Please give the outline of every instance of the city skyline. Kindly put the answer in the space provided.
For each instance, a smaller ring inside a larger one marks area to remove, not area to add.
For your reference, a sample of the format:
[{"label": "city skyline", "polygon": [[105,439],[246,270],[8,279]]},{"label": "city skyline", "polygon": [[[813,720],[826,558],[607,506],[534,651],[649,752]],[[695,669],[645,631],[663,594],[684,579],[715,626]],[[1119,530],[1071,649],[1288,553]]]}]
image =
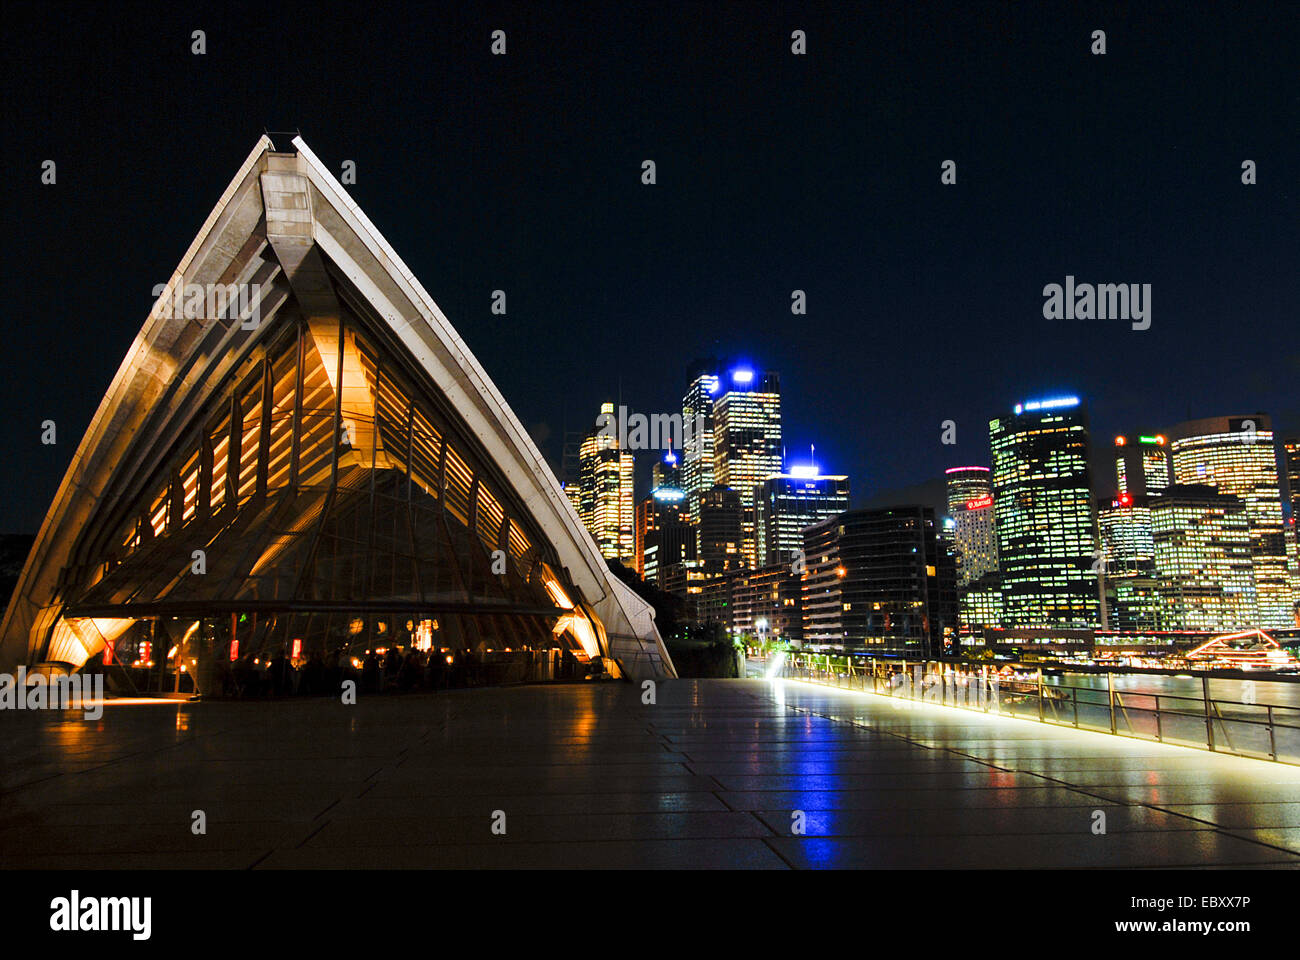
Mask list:
[{"label": "city skyline", "polygon": [[[1263,9],[1197,13],[1174,4],[1103,15],[1070,9],[1049,20],[1022,4],[962,9],[918,23],[906,9],[732,10],[665,4],[643,19],[593,9],[581,31],[556,18],[450,10],[436,32],[411,32],[397,12],[374,10],[375,31],[395,37],[384,76],[359,75],[342,91],[287,74],[278,86],[232,66],[234,36],[242,59],[275,63],[277,40],[244,30],[238,9],[209,11],[207,59],[189,56],[190,13],[163,9],[148,32],[118,32],[108,10],[52,22],[32,8],[15,14],[14,29],[30,40],[3,68],[33,94],[16,101],[9,157],[14,217],[42,224],[43,256],[32,260],[10,233],[12,315],[10,350],[33,361],[10,370],[6,436],[20,456],[0,464],[0,530],[34,533],[100,397],[178,255],[175,238],[150,227],[162,219],[198,226],[248,143],[264,130],[302,130],[334,174],[355,163],[349,192],[425,281],[555,467],[566,430],[586,431],[600,402],[611,399],[648,412],[680,410],[683,366],[696,356],[740,354],[781,371],[788,450],[815,443],[826,468],[853,477],[855,507],[985,458],[984,423],[1021,397],[1072,392],[1088,402],[1097,438],[1205,415],[1268,412],[1281,438],[1300,435],[1300,353],[1293,331],[1293,252],[1300,244],[1289,133],[1297,119],[1272,18]],[[1066,279],[1151,285],[1150,329],[1121,320],[1046,320],[1042,289]],[[298,27],[302,56],[368,62],[370,53],[339,13],[326,10]],[[129,79],[108,94],[87,92],[61,65],[73,48],[98,48],[101,68]],[[67,262],[87,247],[115,252],[87,263],[57,312],[47,306]],[[173,33],[189,73],[139,69]],[[482,38],[503,25],[512,36],[509,56],[491,59]],[[223,119],[178,130],[169,118],[183,109]],[[1094,57],[1087,38],[1099,26],[1109,30],[1110,50]],[[793,28],[807,31],[809,55],[789,55]],[[60,444],[41,446],[40,423],[57,422]],[[44,159],[58,163],[57,184],[39,182]],[[945,420],[957,423],[957,445],[939,443]],[[655,185],[640,182],[645,159],[658,164]],[[807,313],[791,313],[793,291],[805,292]],[[956,162],[956,184],[941,183],[944,161]],[[1242,184],[1244,160],[1257,165],[1257,183]],[[492,313],[495,290],[506,293],[506,314]]]},{"label": "city skyline", "polygon": [[[989,419],[1015,412],[1020,394],[1011,394],[1010,399],[984,419],[983,450],[978,441],[964,445],[939,443],[941,449],[952,451],[934,476],[918,472],[910,482],[888,489],[863,494],[858,490],[859,477],[839,463],[832,463],[815,449],[838,446],[830,433],[799,438],[791,445],[788,435],[782,437],[782,465],[768,477],[813,464],[821,476],[843,474],[854,478],[852,508],[894,506],[922,503],[950,516],[951,497],[946,475],[966,464],[955,450],[970,450],[971,464],[986,470],[991,454],[986,426]],[[1089,415],[1087,454],[1092,493],[1098,497],[1109,497],[1126,492],[1117,473],[1118,441],[1122,439],[1140,451],[1144,441],[1157,439],[1130,431],[1109,432],[1097,428],[1093,415],[1094,399],[1067,389],[1046,397],[1072,396]],[[1300,495],[1292,483],[1290,498],[1286,496],[1288,476],[1300,474],[1288,469],[1289,446],[1300,444],[1300,427],[1295,437],[1271,426],[1271,446],[1282,485],[1284,513],[1290,511]],[[1146,417],[1141,422],[1156,422],[1158,430],[1171,430],[1182,424],[1209,419],[1238,419],[1262,416],[1267,424],[1276,420],[1267,410],[1234,410],[1206,411],[1203,404],[1189,405],[1190,414],[1165,422]],[[638,498],[654,490],[650,472],[663,457],[666,447],[655,446],[652,433],[650,446],[630,450],[635,462],[634,491]],[[629,417],[666,417],[678,413],[670,407],[662,412],[630,403],[625,398],[622,407]],[[781,390],[781,414],[785,418],[788,405],[799,404],[799,398]],[[704,448],[714,452],[715,439],[710,426]],[[600,414],[587,429],[598,430],[604,425]],[[946,424],[936,424],[935,435],[941,439]],[[563,479],[563,467],[558,462],[551,467]],[[682,457],[684,463],[690,463],[689,452]],[[770,372],[781,375],[777,367]]]},{"label": "city skyline", "polygon": [[[1034,907],[974,921],[993,943],[1120,945],[1159,931],[1239,944],[1288,926],[1280,872],[1300,868],[1300,351],[1294,307],[1300,232],[1294,25],[1279,4],[696,0],[289,6],[234,0],[64,8],[18,0],[6,13],[5,246],[6,457],[0,458],[0,797],[0,864],[15,881],[10,939],[188,946],[222,872],[238,870],[253,906],[211,899],[236,934],[272,945],[371,943],[406,900],[461,929],[536,898],[490,896],[441,910],[447,870],[500,887],[501,871],[619,870],[664,927],[687,913],[754,920],[758,880],[700,899],[662,891],[664,871],[870,870],[892,887],[866,942],[907,947],[939,935],[940,890],[995,870],[1045,871],[1073,912]],[[340,868],[391,882],[397,904],[335,906]],[[623,893],[570,908],[586,940],[622,916]],[[1152,869],[1174,870],[1171,889],[1153,889]]]}]

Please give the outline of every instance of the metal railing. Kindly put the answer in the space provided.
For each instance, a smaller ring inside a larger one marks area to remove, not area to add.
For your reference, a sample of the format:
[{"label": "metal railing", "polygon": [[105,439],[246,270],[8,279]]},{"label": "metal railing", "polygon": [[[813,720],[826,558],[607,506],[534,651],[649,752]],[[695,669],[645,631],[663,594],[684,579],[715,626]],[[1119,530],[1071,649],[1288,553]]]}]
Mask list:
[{"label": "metal railing", "polygon": [[1211,698],[1208,677],[1201,677],[1201,697],[1162,692],[1115,689],[1114,674],[1106,673],[1106,689],[1048,681],[1040,668],[1020,666],[1018,674],[1003,674],[988,666],[956,665],[933,661],[860,661],[821,655],[790,655],[782,669],[782,676],[912,701],[959,708],[1128,737],[1290,764],[1300,764],[1300,706]]}]

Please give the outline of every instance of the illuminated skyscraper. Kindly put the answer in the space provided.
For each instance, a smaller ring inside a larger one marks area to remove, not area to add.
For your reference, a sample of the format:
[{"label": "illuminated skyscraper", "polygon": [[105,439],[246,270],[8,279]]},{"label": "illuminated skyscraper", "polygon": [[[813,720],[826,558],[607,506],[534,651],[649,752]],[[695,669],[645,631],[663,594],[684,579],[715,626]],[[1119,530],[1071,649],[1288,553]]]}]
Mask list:
[{"label": "illuminated skyscraper", "polygon": [[754,492],[756,554],[762,565],[788,563],[801,554],[803,547],[803,529],[811,524],[849,510],[849,482],[847,476],[820,475],[815,466],[792,467],[791,473],[768,476]]},{"label": "illuminated skyscraper", "polygon": [[[637,504],[635,523],[635,556],[637,572],[647,581],[659,584],[664,566],[695,558],[695,534],[689,519],[685,494],[680,485],[679,458],[670,448],[652,467],[652,492]],[[685,547],[689,539],[689,552]]]},{"label": "illuminated skyscraper", "polygon": [[827,644],[884,655],[939,656],[957,631],[957,605],[952,557],[940,542],[933,507],[902,506],[876,510],[855,510],[818,522],[804,530],[807,569],[803,581],[803,643]]},{"label": "illuminated skyscraper", "polygon": [[645,551],[647,535],[655,529],[657,521],[655,500],[652,493],[636,504],[634,518],[634,568],[639,575],[645,578]]},{"label": "illuminated skyscraper", "polygon": [[713,408],[714,478],[716,483],[734,489],[739,494],[743,513],[741,555],[745,564],[751,568],[758,567],[754,497],[756,486],[766,478],[782,472],[782,437],[779,376],[774,372],[758,373],[745,365],[736,365],[725,373]]},{"label": "illuminated skyscraper", "polygon": [[1149,572],[1154,553],[1151,513],[1147,498],[1121,492],[1116,498],[1103,498],[1097,503],[1100,538],[1108,577],[1123,573]]},{"label": "illuminated skyscraper", "polygon": [[1285,470],[1287,477],[1291,512],[1287,522],[1286,537],[1286,545],[1290,561],[1290,569],[1295,625],[1300,628],[1300,438],[1293,438],[1284,442],[1284,454]]},{"label": "illuminated skyscraper", "polygon": [[1156,579],[1151,514],[1147,497],[1120,492],[1116,497],[1103,497],[1096,502],[1102,554],[1098,572],[1102,574],[1108,614],[1103,620],[1108,628],[1115,630],[1154,630],[1158,628]]},{"label": "illuminated skyscraper", "polygon": [[990,468],[979,466],[949,468],[946,472],[949,514],[953,520],[953,546],[956,553],[958,589],[964,588],[972,582],[998,569],[997,550]]},{"label": "illuminated skyscraper", "polygon": [[791,642],[802,642],[802,575],[793,573],[789,563],[779,563],[752,571],[742,570],[728,576],[729,607],[727,625],[735,634],[760,641],[773,640]]},{"label": "illuminated skyscraper", "polygon": [[1130,437],[1121,435],[1115,438],[1116,477],[1118,493],[1141,497],[1158,493],[1172,482],[1168,451],[1169,447],[1167,439],[1163,434],[1141,434]]},{"label": "illuminated skyscraper", "polygon": [[1300,524],[1300,438],[1286,440],[1283,445],[1285,466],[1291,507],[1291,520]]},{"label": "illuminated skyscraper", "polygon": [[743,509],[738,492],[730,488],[716,485],[701,497],[698,531],[698,555],[705,579],[713,579],[742,566]]},{"label": "illuminated skyscraper", "polygon": [[580,518],[583,518],[582,491],[580,477],[576,476],[572,479],[564,481],[561,485],[569,501]]},{"label": "illuminated skyscraper", "polygon": [[1013,414],[990,421],[994,507],[1003,596],[1003,627],[1091,628],[1099,624],[1098,582],[1093,566],[1098,546],[1088,463],[1087,423],[1077,397],[1061,397],[1017,404]]},{"label": "illuminated skyscraper", "polygon": [[687,518],[684,494],[680,489],[671,487],[657,487],[637,505],[636,524],[636,547],[637,569],[647,582],[663,587],[663,572],[669,566],[696,558],[694,531]]},{"label": "illuminated skyscraper", "polygon": [[1209,418],[1180,424],[1168,431],[1176,483],[1184,485],[1215,485],[1221,493],[1238,496],[1243,502],[1250,525],[1258,622],[1246,625],[1268,629],[1294,626],[1293,599],[1288,569],[1282,502],[1274,438],[1269,419],[1264,413],[1242,416]]},{"label": "illuminated skyscraper", "polygon": [[992,496],[990,468],[982,466],[961,466],[947,469],[945,473],[947,492],[948,512],[950,516],[955,516],[957,510],[966,507],[967,503],[972,500],[981,501]]},{"label": "illuminated skyscraper", "polygon": [[664,457],[652,466],[652,490],[662,487],[674,488],[685,492],[682,482],[680,459],[677,453],[671,449],[665,452]]},{"label": "illuminated skyscraper", "polygon": [[1249,511],[1239,497],[1219,492],[1213,485],[1172,485],[1150,501],[1160,605],[1160,628],[1170,630],[1227,631],[1252,627],[1257,624],[1256,584],[1252,554],[1253,548]]},{"label": "illuminated skyscraper", "polygon": [[1000,628],[1002,619],[1002,597],[1000,581],[1000,574],[996,571],[992,571],[970,582],[958,591],[959,601],[959,620],[961,633],[966,634],[974,633],[993,628]]},{"label": "illuminated skyscraper", "polygon": [[[635,542],[633,492],[633,456],[619,449],[617,429],[597,429],[587,436],[580,447],[580,516],[604,557],[619,560],[630,566],[635,564]],[[602,423],[608,423],[604,417],[614,418],[613,403],[604,403],[601,407]]]},{"label": "illuminated skyscraper", "polygon": [[714,442],[713,423],[714,401],[720,385],[716,360],[708,358],[694,361],[688,369],[688,387],[682,402],[683,433],[685,441],[681,459],[681,487],[687,495],[688,512],[692,521],[698,524],[700,498],[714,486]]}]

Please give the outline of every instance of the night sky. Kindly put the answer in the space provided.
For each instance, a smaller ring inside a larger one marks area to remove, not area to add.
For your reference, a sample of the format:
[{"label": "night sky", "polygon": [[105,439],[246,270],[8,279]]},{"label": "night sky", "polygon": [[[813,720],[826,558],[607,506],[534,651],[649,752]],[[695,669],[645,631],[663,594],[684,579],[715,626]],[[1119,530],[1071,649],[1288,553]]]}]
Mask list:
[{"label": "night sky", "polygon": [[[1066,392],[1085,399],[1099,450],[1118,432],[1161,429],[1189,417],[1268,411],[1283,434],[1300,433],[1296,296],[1300,237],[1296,7],[1290,4],[1048,5],[1028,3],[671,4],[469,6],[472,10],[256,4],[7,8],[4,58],[4,458],[0,462],[0,532],[35,532],[96,407],[164,282],[261,132],[296,130],[333,171],[355,160],[354,198],[424,284],[555,463],[564,431],[589,428],[605,398],[645,413],[679,411],[687,363],[698,355],[739,354],[782,375],[786,444],[793,454],[813,442],[826,471],[849,473],[858,503],[940,477],[947,466],[988,462],[987,421],[1024,398]],[[1070,274],[1080,282],[1152,284],[1152,328],[1139,332],[1123,320],[1044,320],[1042,288]],[[491,30],[507,31],[507,56],[489,54]],[[508,316],[490,314],[492,290],[507,291]],[[59,444],[40,445],[42,420],[58,423]],[[956,421],[958,446],[940,445],[941,422]],[[790,314],[793,289],[807,292],[808,316]],[[790,54],[793,29],[807,31],[808,55]],[[1090,54],[1092,30],[1106,30],[1107,55]],[[940,165],[957,161],[957,185],[940,184]],[[642,160],[656,161],[657,185],[641,184]],[[57,162],[57,184],[39,183],[45,159]],[[207,54],[190,53],[194,29],[206,30]],[[1240,183],[1245,159],[1257,162],[1257,185]]]}]

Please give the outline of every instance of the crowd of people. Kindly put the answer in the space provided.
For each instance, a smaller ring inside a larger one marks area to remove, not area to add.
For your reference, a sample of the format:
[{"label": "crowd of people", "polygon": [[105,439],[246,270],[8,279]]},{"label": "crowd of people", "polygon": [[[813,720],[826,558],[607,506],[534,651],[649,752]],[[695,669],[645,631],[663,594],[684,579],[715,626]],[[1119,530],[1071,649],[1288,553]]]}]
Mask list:
[{"label": "crowd of people", "polygon": [[[238,698],[338,695],[347,681],[353,681],[359,694],[399,693],[473,687],[502,681],[502,662],[487,660],[473,649],[433,649],[426,651],[388,647],[382,654],[371,649],[355,659],[342,650],[334,650],[323,656],[318,651],[293,661],[282,650],[268,660],[248,653],[232,663],[222,663],[218,672],[219,697]],[[567,650],[561,656],[557,679],[579,672],[579,664]],[[509,662],[520,663],[520,656],[515,656]]]}]

